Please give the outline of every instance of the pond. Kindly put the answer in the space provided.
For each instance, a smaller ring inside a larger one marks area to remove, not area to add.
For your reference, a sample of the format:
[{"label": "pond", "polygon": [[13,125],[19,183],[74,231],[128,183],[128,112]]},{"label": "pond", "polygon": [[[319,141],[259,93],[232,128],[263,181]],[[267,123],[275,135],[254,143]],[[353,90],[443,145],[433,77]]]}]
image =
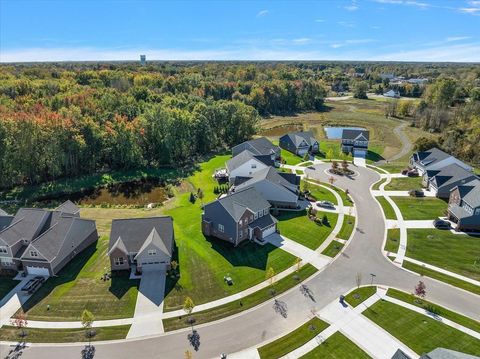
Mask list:
[{"label": "pond", "polygon": [[342,133],[344,129],[363,130],[365,130],[365,128],[359,127],[324,127],[325,132],[328,139],[341,139],[342,137]]},{"label": "pond", "polygon": [[168,191],[163,182],[152,180],[143,180],[141,181],[136,181],[116,184],[105,187],[90,189],[54,198],[45,199],[45,201],[53,200],[62,201],[69,199],[74,202],[81,205],[100,205],[104,204],[113,205],[127,205],[142,206],[151,203],[159,204],[168,199]]}]

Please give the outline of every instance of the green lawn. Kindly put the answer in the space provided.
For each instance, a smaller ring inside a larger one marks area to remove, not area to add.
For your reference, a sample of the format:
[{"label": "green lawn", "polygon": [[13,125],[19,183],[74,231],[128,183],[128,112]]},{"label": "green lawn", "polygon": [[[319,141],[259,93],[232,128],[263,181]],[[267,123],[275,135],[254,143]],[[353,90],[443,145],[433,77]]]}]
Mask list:
[{"label": "green lawn", "polygon": [[[329,190],[323,187],[321,187],[311,183],[307,183],[307,188],[310,192],[313,197],[318,201],[322,201],[324,200],[329,201],[336,205],[339,203],[336,199],[335,195]],[[302,180],[301,188],[305,190],[305,184],[306,182]]]},{"label": "green lawn", "polygon": [[6,276],[0,276],[0,300],[14,288],[19,282],[12,279],[12,277]]},{"label": "green lawn", "polygon": [[391,173],[399,173],[404,169],[408,168],[408,162],[402,162],[398,161],[400,162],[392,162],[378,166],[379,167],[386,170]]},{"label": "green lawn", "polygon": [[305,359],[343,359],[348,358],[363,359],[367,359],[371,357],[367,354],[360,348],[346,337],[340,332],[336,332],[324,341],[318,346],[313,350],[300,358]]},{"label": "green lawn", "polygon": [[420,275],[425,276],[439,280],[447,283],[452,285],[474,293],[480,295],[480,287],[473,284],[447,275],[424,267],[407,261],[404,261],[402,265],[404,268],[420,274]]},{"label": "green lawn", "polygon": [[378,287],[374,286],[364,286],[366,287],[361,287],[354,290],[345,296],[345,300],[353,307],[357,306],[376,293]]},{"label": "green lawn", "polygon": [[393,298],[395,298],[424,309],[464,326],[480,333],[480,322],[447,309],[442,307],[438,305],[425,300],[423,300],[419,303],[416,297],[412,294],[401,291],[395,289],[389,288],[387,292],[387,295]]},{"label": "green lawn", "polygon": [[329,325],[315,316],[314,318],[305,323],[297,329],[282,337],[266,345],[258,348],[258,350],[261,359],[274,359],[279,358],[291,352],[311,340],[318,334],[327,328]]},{"label": "green lawn", "polygon": [[402,197],[391,197],[399,208],[405,220],[424,220],[431,219],[433,220],[439,216],[443,216],[447,208],[447,203],[441,199],[435,198],[424,198]]},{"label": "green lawn", "polygon": [[477,339],[425,315],[420,314],[405,308],[389,302],[381,300],[363,312],[365,316],[387,331],[406,345],[418,354],[429,352],[437,347],[441,347],[462,352],[473,355],[480,355],[480,340]]},{"label": "green lawn", "polygon": [[309,161],[308,162],[302,163],[301,166],[304,167],[312,166],[313,164],[313,162]]},{"label": "green lawn", "polygon": [[385,182],[387,181],[385,179],[381,179],[372,186],[372,190],[378,190],[380,189],[380,185],[384,183]]},{"label": "green lawn", "polygon": [[[233,315],[242,311],[247,310],[260,304],[272,298],[269,287],[260,290],[241,299],[242,300],[235,301],[207,310],[192,314],[196,324],[200,324],[216,320]],[[300,268],[297,272],[290,274],[284,278],[274,282],[275,293],[278,295],[300,283],[318,271],[316,268],[310,264],[306,264]],[[179,317],[170,318],[163,321],[165,331],[170,331],[190,326],[190,324],[186,322],[186,316],[181,316]]]},{"label": "green lawn", "polygon": [[339,242],[335,240],[333,240],[322,253],[324,255],[326,255],[330,257],[334,257],[341,251],[344,246],[344,244]]},{"label": "green lawn", "polygon": [[400,242],[400,229],[396,228],[392,229],[388,229],[387,232],[387,237],[384,250],[393,253],[397,253],[398,251],[399,246]]},{"label": "green lawn", "polygon": [[[88,342],[88,338],[86,336],[86,332],[83,328],[77,329],[48,329],[28,328],[25,329],[27,335],[25,339],[27,342],[40,343],[61,343]],[[96,334],[90,341],[97,341],[121,339],[125,339],[131,325],[125,325],[123,326],[118,326],[94,328]],[[20,339],[19,334],[19,330],[11,326],[5,326],[0,329],[0,341],[16,341]]]},{"label": "green lawn", "polygon": [[292,165],[296,165],[304,161],[303,157],[298,156],[286,150],[282,149],[281,150],[281,157],[285,164]]},{"label": "green lawn", "polygon": [[392,191],[407,191],[413,189],[421,189],[422,187],[422,177],[407,177],[403,178],[392,178],[390,183],[389,184],[385,186],[385,190]]},{"label": "green lawn", "polygon": [[407,229],[408,239],[407,256],[421,261],[459,274],[476,280],[480,282],[480,236],[474,236],[454,234],[447,230],[429,229]]},{"label": "green lawn", "polygon": [[337,233],[337,238],[340,238],[345,240],[349,240],[355,226],[355,216],[345,215],[344,218],[344,222],[343,220],[342,226],[338,234]]},{"label": "green lawn", "polygon": [[278,225],[281,234],[288,238],[297,242],[311,249],[315,249],[319,247],[332,231],[338,218],[338,215],[334,213],[328,213],[318,212],[317,216],[322,219],[325,214],[329,221],[329,225],[319,225],[309,219],[306,214],[306,211],[284,211],[276,218],[279,220]]},{"label": "green lawn", "polygon": [[[316,183],[317,183],[330,188],[338,194],[342,199],[344,206],[350,206],[352,203],[352,201],[349,195],[347,195],[347,193],[341,189],[331,184],[318,181],[312,179],[309,181]],[[335,201],[331,201],[335,204],[337,204],[337,203],[336,199]]]},{"label": "green lawn", "polygon": [[[128,280],[129,272],[121,272],[114,274],[110,281],[101,281],[103,273],[110,270],[110,263],[107,255],[108,245],[108,237],[101,237],[97,243],[89,247],[75,258],[54,277],[49,278],[46,282],[25,304],[23,308],[30,320],[53,321],[60,321],[79,320],[84,309],[87,309],[93,313],[96,319],[106,319],[127,318],[133,316],[137,297],[139,280]],[[46,310],[49,304],[50,309]]]},{"label": "green lawn", "polygon": [[386,219],[397,219],[394,211],[392,207],[385,197],[381,196],[377,196],[376,198],[377,200],[380,204],[385,215]]}]

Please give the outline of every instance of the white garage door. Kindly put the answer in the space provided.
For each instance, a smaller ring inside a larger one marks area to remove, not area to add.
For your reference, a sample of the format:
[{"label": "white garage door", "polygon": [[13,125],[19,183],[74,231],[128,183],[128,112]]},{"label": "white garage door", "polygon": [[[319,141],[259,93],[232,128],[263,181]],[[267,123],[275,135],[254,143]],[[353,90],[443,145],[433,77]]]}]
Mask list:
[{"label": "white garage door", "polygon": [[275,233],[276,227],[274,226],[271,227],[266,229],[262,232],[263,239],[264,238],[274,233]]},{"label": "white garage door", "polygon": [[304,149],[298,149],[298,155],[301,155],[302,156],[308,152],[308,149],[302,148]]},{"label": "white garage door", "polygon": [[365,150],[359,150],[355,149],[354,152],[354,156],[362,157],[366,157],[367,151]]},{"label": "white garage door", "polygon": [[46,268],[37,267],[27,266],[26,269],[28,274],[35,275],[46,276],[50,276],[49,270]]},{"label": "white garage door", "polygon": [[158,262],[152,262],[148,263],[146,262],[141,264],[142,268],[142,271],[148,271],[165,270],[167,266],[167,264]]}]

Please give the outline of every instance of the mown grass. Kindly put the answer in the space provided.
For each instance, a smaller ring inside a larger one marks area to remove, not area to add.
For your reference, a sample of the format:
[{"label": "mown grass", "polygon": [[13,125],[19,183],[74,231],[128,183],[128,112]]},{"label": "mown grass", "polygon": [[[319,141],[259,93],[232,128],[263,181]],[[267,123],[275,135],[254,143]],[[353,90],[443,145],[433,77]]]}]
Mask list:
[{"label": "mown grass", "polygon": [[367,359],[371,357],[340,332],[336,332],[324,341],[318,346],[313,350],[300,358],[303,359],[343,359],[348,358],[363,359]]},{"label": "mown grass", "polygon": [[[5,326],[0,329],[0,341],[16,341],[23,340],[34,343],[64,343],[85,342],[89,342],[85,329],[52,329],[26,328],[27,337],[21,338],[19,337],[20,332],[17,328],[10,326]],[[108,340],[125,339],[131,326],[129,325],[122,325],[124,326],[101,327],[92,329],[97,333],[91,339],[91,341],[99,341]]]},{"label": "mown grass", "polygon": [[[260,290],[241,299],[207,310],[192,314],[196,324],[200,324],[216,320],[233,315],[242,311],[247,310],[260,304],[268,300],[272,299],[271,288],[269,287]],[[297,272],[291,274],[279,280],[274,282],[273,287],[275,290],[276,295],[280,294],[295,286],[317,272],[316,268],[310,264],[306,264],[300,268]],[[190,326],[186,316],[180,316],[163,320],[165,331],[170,331]]]},{"label": "mown grass", "polygon": [[309,341],[322,331],[326,329],[329,325],[318,318],[314,317],[295,330],[288,334],[268,344],[257,349],[261,359],[274,359],[279,358],[291,352]]},{"label": "mown grass", "polygon": [[468,317],[462,315],[440,306],[431,302],[424,300],[418,301],[418,298],[413,295],[390,287],[387,291],[387,295],[423,309],[442,317],[450,320],[480,333],[480,322]]},{"label": "mown grass", "polygon": [[427,353],[438,347],[454,350],[473,355],[480,355],[480,341],[475,338],[425,315],[420,314],[392,303],[381,300],[365,310],[362,314],[390,333],[418,354]]},{"label": "mown grass", "polygon": [[444,274],[424,267],[407,261],[404,261],[402,265],[404,268],[420,274],[422,276],[426,276],[435,279],[439,280],[452,285],[474,293],[480,295],[480,287],[473,284]]},{"label": "mown grass", "polygon": [[480,281],[480,236],[453,234],[449,230],[429,229],[407,229],[408,239],[407,256],[461,275]]},{"label": "mown grass", "polygon": [[376,198],[377,200],[380,204],[385,215],[386,219],[397,219],[394,211],[392,206],[390,204],[386,199],[385,197],[381,196],[377,196]]},{"label": "mown grass", "polygon": [[387,232],[387,237],[384,249],[385,251],[393,253],[397,253],[399,248],[400,240],[400,229],[396,228],[392,229],[388,229]]},{"label": "mown grass", "polygon": [[380,180],[372,186],[372,190],[379,190],[381,185],[385,182],[386,182],[386,179],[382,179]]},{"label": "mown grass", "polygon": [[344,246],[344,244],[339,242],[335,240],[333,240],[322,253],[322,254],[330,257],[334,257],[341,251]]},{"label": "mown grass", "polygon": [[407,191],[413,189],[421,189],[422,187],[422,177],[406,177],[404,178],[392,178],[390,183],[385,186],[385,190],[390,191]]},{"label": "mown grass", "polygon": [[329,201],[336,205],[338,204],[338,202],[334,194],[329,190],[325,188],[311,183],[307,183],[307,187],[304,186],[306,182],[302,180],[301,188],[303,189],[307,188],[310,192],[310,195],[315,198],[316,201],[325,201],[323,200]]},{"label": "mown grass", "polygon": [[344,220],[342,224],[342,226],[338,234],[337,233],[337,238],[340,238],[345,240],[349,240],[355,226],[355,217],[353,216],[348,215],[344,215]]},{"label": "mown grass", "polygon": [[376,293],[378,287],[374,286],[366,286],[364,287],[360,287],[352,291],[348,294],[345,297],[346,302],[350,304],[353,308],[357,306],[363,302]]},{"label": "mown grass", "polygon": [[441,199],[435,198],[429,198],[425,197],[421,198],[405,197],[391,197],[399,208],[402,214],[404,220],[424,220],[431,219],[433,220],[438,217],[444,215],[447,208],[447,203]]},{"label": "mown grass", "polygon": [[318,224],[308,218],[306,211],[282,211],[278,217],[278,227],[282,235],[307,247],[314,250],[322,244],[334,228],[339,215],[334,213],[318,212],[317,215],[321,220],[324,216],[328,219],[328,224]]}]

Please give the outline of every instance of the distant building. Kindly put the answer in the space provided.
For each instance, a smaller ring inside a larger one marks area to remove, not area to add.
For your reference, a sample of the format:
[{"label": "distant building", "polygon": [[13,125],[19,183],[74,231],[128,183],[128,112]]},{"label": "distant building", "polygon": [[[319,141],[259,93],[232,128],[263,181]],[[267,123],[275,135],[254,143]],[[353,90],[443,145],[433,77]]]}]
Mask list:
[{"label": "distant building", "polygon": [[146,55],[140,55],[140,61],[141,65],[146,65]]},{"label": "distant building", "polygon": [[369,134],[369,130],[347,129],[343,129],[342,136],[341,148],[342,152],[347,153],[352,153],[356,157],[366,157],[368,152]]},{"label": "distant building", "polygon": [[281,148],[289,151],[300,156],[302,156],[308,153],[317,153],[319,150],[319,143],[314,137],[312,131],[307,131],[303,132],[292,132],[280,137],[279,142]]},{"label": "distant building", "polygon": [[390,90],[386,92],[382,95],[385,97],[394,98],[400,98],[400,95],[398,91],[392,90]]}]

